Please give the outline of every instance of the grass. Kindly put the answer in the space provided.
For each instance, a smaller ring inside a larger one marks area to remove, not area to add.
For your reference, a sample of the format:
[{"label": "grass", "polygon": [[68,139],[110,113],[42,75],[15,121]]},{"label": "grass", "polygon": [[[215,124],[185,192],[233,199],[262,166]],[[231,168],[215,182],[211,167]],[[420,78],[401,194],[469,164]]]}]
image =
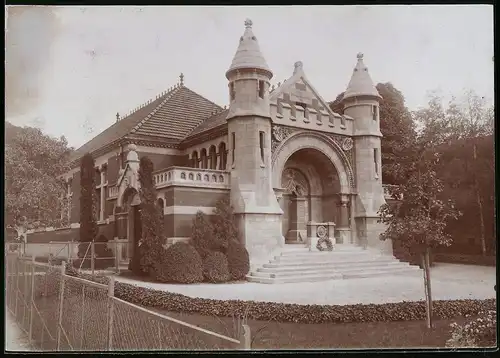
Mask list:
[{"label": "grass", "polygon": [[[444,348],[446,342],[450,337],[450,323],[455,322],[462,323],[464,318],[460,317],[455,320],[435,320],[433,329],[427,329],[426,322],[422,321],[378,322],[371,323],[313,324],[266,322],[249,319],[247,323],[250,327],[252,339],[252,349],[335,349],[412,348]],[[154,310],[201,327],[234,337],[235,319],[226,317],[216,317]]]}]

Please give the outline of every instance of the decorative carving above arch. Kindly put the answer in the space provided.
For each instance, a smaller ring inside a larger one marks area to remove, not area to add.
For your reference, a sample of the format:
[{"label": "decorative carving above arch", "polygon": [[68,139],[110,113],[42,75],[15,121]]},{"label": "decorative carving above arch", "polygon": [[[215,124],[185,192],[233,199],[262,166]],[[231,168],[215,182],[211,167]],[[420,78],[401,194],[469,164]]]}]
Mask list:
[{"label": "decorative carving above arch", "polygon": [[281,183],[281,187],[285,189],[285,192],[289,194],[294,194],[300,197],[309,195],[309,184],[304,174],[300,171],[294,168],[287,168],[283,170]]},{"label": "decorative carving above arch", "polygon": [[[347,151],[342,149],[342,140],[350,137],[333,134],[321,133],[311,131],[299,130],[294,131],[293,129],[286,128],[287,135],[278,143],[273,134],[272,157],[273,173],[277,171],[276,175],[280,175],[288,158],[295,152],[299,150],[308,148],[317,150],[324,154],[330,160],[337,170],[342,193],[349,193],[355,186],[355,178],[353,169],[354,159],[354,152],[353,148]],[[276,178],[273,185],[279,185],[279,179]],[[346,148],[350,148],[347,144]]]}]

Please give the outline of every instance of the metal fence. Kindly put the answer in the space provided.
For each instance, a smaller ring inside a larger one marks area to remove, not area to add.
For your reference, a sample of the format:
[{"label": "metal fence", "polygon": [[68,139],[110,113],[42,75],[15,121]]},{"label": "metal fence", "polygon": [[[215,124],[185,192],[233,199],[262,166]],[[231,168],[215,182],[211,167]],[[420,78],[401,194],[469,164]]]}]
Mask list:
[{"label": "metal fence", "polygon": [[[75,268],[87,271],[93,274],[97,271],[102,271],[102,270],[118,272],[125,270],[128,266],[129,256],[129,242],[125,240],[113,240],[106,242],[93,242],[87,243],[54,241],[47,243],[26,243],[22,245],[22,249],[14,251],[16,252],[20,251],[25,256],[31,257],[36,256],[38,261],[59,263],[63,260]],[[11,247],[16,247],[10,244],[10,252],[14,252]],[[9,251],[6,246],[6,252]]]},{"label": "metal fence", "polygon": [[114,297],[115,279],[111,276],[107,285],[72,276],[66,274],[66,263],[59,266],[35,262],[35,259],[27,260],[15,254],[7,254],[5,258],[6,286],[6,301],[7,309],[28,337],[33,350],[48,351],[113,351],[148,350],[223,350],[250,349],[250,335],[248,326],[244,325],[236,338],[228,337],[144,308]]}]

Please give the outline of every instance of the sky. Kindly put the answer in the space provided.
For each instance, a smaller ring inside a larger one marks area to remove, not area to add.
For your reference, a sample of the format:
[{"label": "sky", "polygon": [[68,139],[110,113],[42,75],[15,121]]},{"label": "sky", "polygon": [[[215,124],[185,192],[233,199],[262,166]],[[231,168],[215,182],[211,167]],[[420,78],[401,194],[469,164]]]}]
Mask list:
[{"label": "sky", "polygon": [[7,7],[6,16],[6,119],[13,124],[39,127],[46,133],[56,137],[65,136],[71,146],[79,147],[116,121],[116,113],[125,114],[179,82],[179,74],[183,73],[186,86],[222,106],[229,104],[226,73],[236,51],[246,18],[250,18],[262,52],[274,74],[272,84],[282,82],[292,75],[295,61],[302,61],[306,76],[325,100],[332,101],[346,88],[356,62],[356,54],[361,51],[374,83],[390,82],[404,94],[407,106],[413,111],[425,105],[428,92],[438,90],[445,96],[460,95],[465,89],[474,89],[479,95],[494,99],[493,31],[493,9],[492,5],[384,6],[355,6],[217,7],[177,6],[154,7],[55,7],[25,6]]}]

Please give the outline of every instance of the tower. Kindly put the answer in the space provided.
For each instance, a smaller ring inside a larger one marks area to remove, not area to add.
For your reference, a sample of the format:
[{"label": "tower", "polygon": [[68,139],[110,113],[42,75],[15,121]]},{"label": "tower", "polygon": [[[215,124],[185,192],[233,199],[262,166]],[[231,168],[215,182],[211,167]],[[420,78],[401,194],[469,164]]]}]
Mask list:
[{"label": "tower", "polygon": [[271,121],[270,106],[268,97],[270,81],[273,75],[261,52],[256,38],[252,30],[252,20],[246,20],[244,34],[240,37],[239,45],[230,67],[226,73],[229,84],[230,105],[227,117],[229,146],[229,166],[231,173],[231,203],[237,218],[239,230],[245,245],[250,255],[251,266],[257,265],[268,258],[272,251],[282,246],[284,242],[281,231],[281,219],[282,211],[277,201],[272,185],[271,164]]},{"label": "tower", "polygon": [[355,220],[358,243],[367,247],[379,249],[383,252],[392,254],[392,243],[379,240],[379,234],[385,230],[385,226],[378,222],[379,216],[377,212],[385,202],[382,184],[381,159],[381,141],[382,135],[380,131],[379,104],[381,97],[373,83],[366,66],[363,61],[363,54],[359,53],[357,57],[357,63],[353,71],[352,77],[344,94],[343,100],[344,113],[354,119],[353,139],[354,141],[357,194],[355,202]]}]

